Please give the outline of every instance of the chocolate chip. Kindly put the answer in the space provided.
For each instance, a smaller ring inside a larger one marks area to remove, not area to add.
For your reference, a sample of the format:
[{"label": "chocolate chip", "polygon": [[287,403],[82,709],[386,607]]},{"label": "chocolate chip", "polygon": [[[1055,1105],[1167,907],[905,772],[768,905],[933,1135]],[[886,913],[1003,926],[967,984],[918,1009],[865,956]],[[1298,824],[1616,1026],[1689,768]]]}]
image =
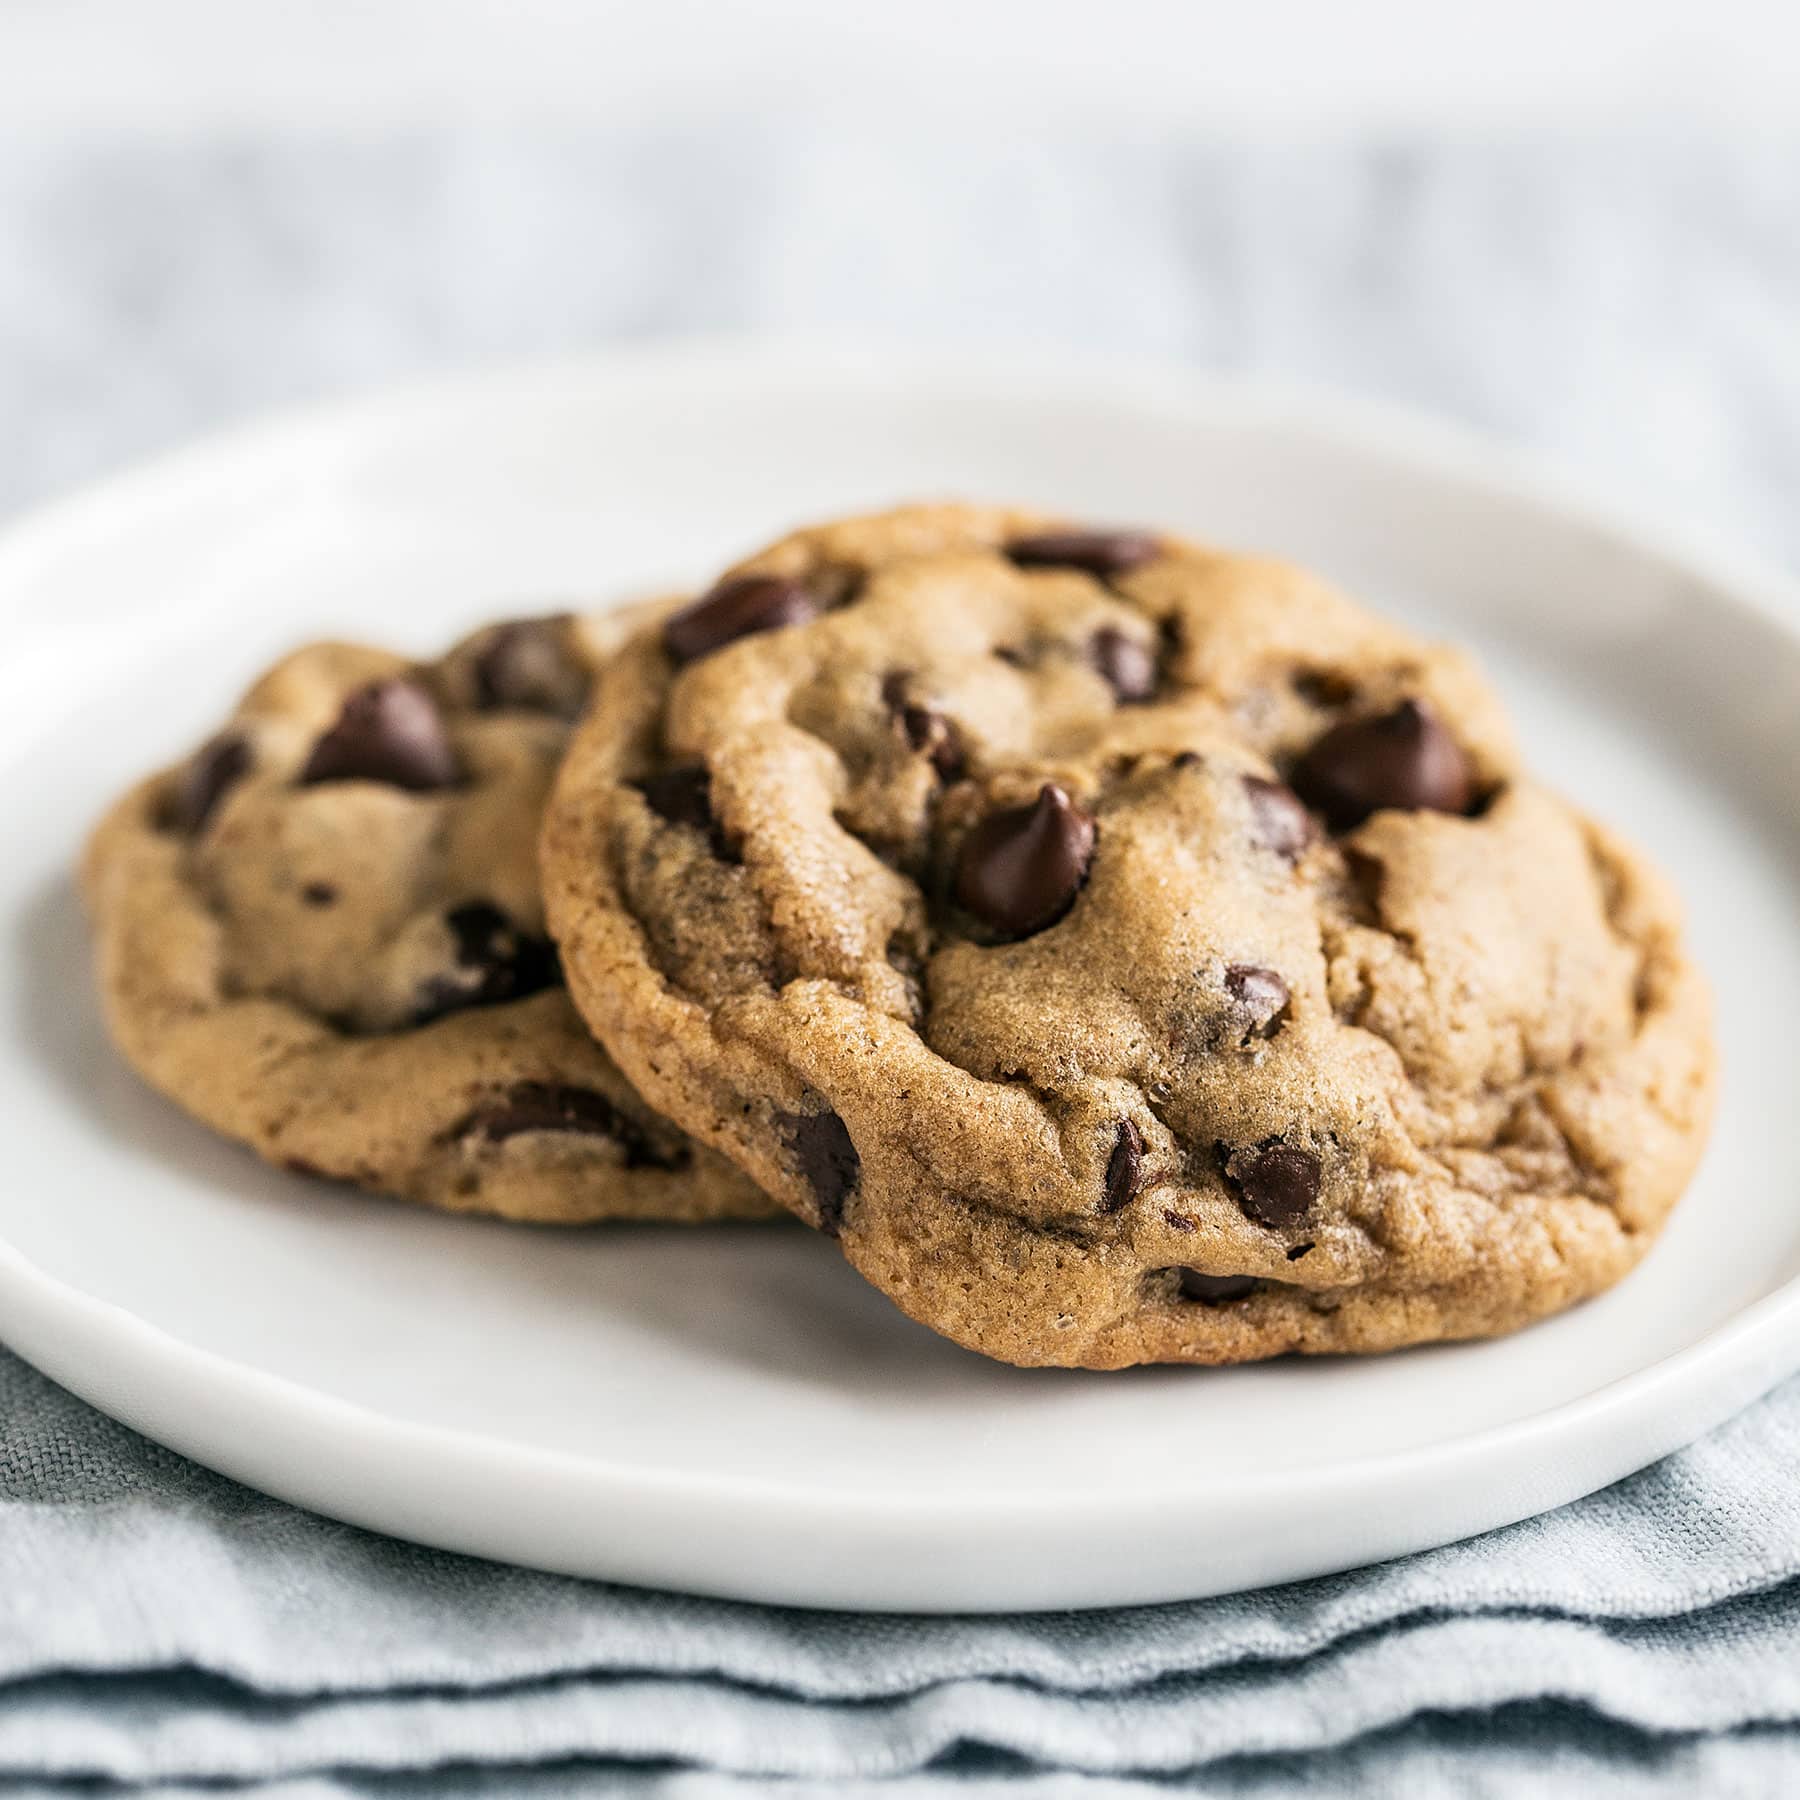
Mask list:
[{"label": "chocolate chip", "polygon": [[715,822],[710,803],[710,773],[703,763],[657,771],[633,784],[642,795],[652,811],[667,822],[711,831]]},{"label": "chocolate chip", "polygon": [[967,755],[955,724],[942,715],[917,706],[908,706],[903,715],[903,726],[911,747],[924,752],[941,781],[951,783],[962,779],[967,769]]},{"label": "chocolate chip", "polygon": [[993,811],[972,828],[962,843],[955,876],[955,898],[961,907],[996,930],[1013,938],[1028,936],[1051,925],[1069,910],[1089,868],[1095,845],[1095,820],[1060,787],[1046,782],[1032,804]]},{"label": "chocolate chip", "polygon": [[1249,1017],[1249,1034],[1267,1039],[1274,1036],[1286,1017],[1291,997],[1288,985],[1276,971],[1252,965],[1231,965],[1226,969],[1225,984],[1227,991]]},{"label": "chocolate chip", "polygon": [[252,760],[248,742],[239,734],[230,732],[214,737],[191,758],[177,782],[168,807],[168,825],[190,836],[198,835],[227,791],[251,770]]},{"label": "chocolate chip", "polygon": [[414,680],[398,677],[375,681],[353,692],[345,701],[337,721],[316,742],[299,778],[302,785],[348,780],[373,780],[416,792],[453,786],[460,777],[457,762],[439,712],[430,695]]},{"label": "chocolate chip", "polygon": [[1355,687],[1343,676],[1333,671],[1319,670],[1302,670],[1293,674],[1290,684],[1293,692],[1309,705],[1321,709],[1345,705],[1355,697]]},{"label": "chocolate chip", "polygon": [[1317,1199],[1322,1171],[1318,1156],[1272,1139],[1257,1145],[1235,1149],[1222,1145],[1219,1149],[1224,1175],[1242,1212],[1255,1222],[1273,1229],[1287,1229],[1302,1221]]},{"label": "chocolate chip", "polygon": [[1245,1275],[1215,1275],[1194,1268],[1184,1267],[1178,1270],[1178,1284],[1181,1297],[1209,1305],[1224,1305],[1246,1298],[1260,1286],[1257,1278]]},{"label": "chocolate chip", "polygon": [[581,711],[587,694],[587,674],[568,652],[569,615],[563,614],[505,622],[491,629],[475,658],[473,670],[477,705],[484,709],[520,709],[573,718]]},{"label": "chocolate chip", "polygon": [[619,1145],[626,1168],[652,1167],[675,1173],[691,1163],[691,1151],[682,1143],[666,1147],[654,1141],[642,1125],[619,1110],[607,1097],[593,1090],[560,1083],[525,1081],[511,1085],[501,1095],[470,1112],[447,1135],[451,1137],[474,1137],[497,1143],[526,1133],[566,1133],[605,1138]]},{"label": "chocolate chip", "polygon": [[688,826],[706,833],[713,853],[722,860],[734,860],[737,853],[711,808],[709,771],[703,763],[677,767],[652,774],[634,784],[654,813],[671,824]]},{"label": "chocolate chip", "polygon": [[1139,639],[1113,626],[1106,626],[1097,631],[1090,642],[1089,655],[1094,668],[1110,686],[1120,704],[1140,703],[1152,698],[1157,684],[1157,663],[1154,651]]},{"label": "chocolate chip", "polygon": [[506,914],[485,900],[460,904],[444,916],[454,942],[455,963],[452,969],[429,979],[421,988],[412,1018],[417,1025],[460,1009],[509,1002],[556,985],[562,975],[555,950],[548,940],[522,932]]},{"label": "chocolate chip", "polygon": [[1136,1194],[1142,1181],[1145,1145],[1139,1127],[1132,1120],[1122,1120],[1118,1125],[1106,1172],[1104,1198],[1101,1210],[1106,1213],[1116,1212],[1129,1203]]},{"label": "chocolate chip", "polygon": [[705,657],[739,638],[789,625],[804,623],[818,615],[821,605],[801,581],[779,577],[750,575],[726,580],[669,618],[663,628],[663,645],[679,665]]},{"label": "chocolate chip", "polygon": [[947,783],[961,779],[966,772],[967,758],[960,734],[952,720],[931,708],[911,701],[907,696],[908,671],[891,672],[884,680],[881,694],[910,750],[925,754],[939,778]]},{"label": "chocolate chip", "polygon": [[856,1190],[860,1176],[860,1157],[841,1118],[832,1110],[811,1114],[777,1113],[776,1118],[781,1132],[816,1200],[818,1229],[831,1236],[838,1235],[847,1203]]},{"label": "chocolate chip", "polygon": [[1242,779],[1249,798],[1253,830],[1258,841],[1267,849],[1291,862],[1297,862],[1315,838],[1314,827],[1302,801],[1290,788],[1277,781],[1255,776],[1246,776]]},{"label": "chocolate chip", "polygon": [[334,904],[338,897],[338,890],[332,884],[324,882],[308,882],[301,889],[301,900],[308,906],[320,908]]},{"label": "chocolate chip", "polygon": [[1292,772],[1293,786],[1303,800],[1323,813],[1333,831],[1349,831],[1380,809],[1429,810],[1458,814],[1468,812],[1474,796],[1469,762],[1453,736],[1426,704],[1410,698],[1385,715],[1343,722],[1324,734],[1303,756]]},{"label": "chocolate chip", "polygon": [[1006,555],[1021,567],[1074,567],[1104,580],[1127,572],[1161,555],[1160,541],[1148,533],[1122,530],[1108,531],[1063,530],[1036,534],[1013,540],[1006,547]]},{"label": "chocolate chip", "polygon": [[1381,902],[1387,874],[1386,867],[1379,859],[1351,847],[1346,847],[1343,854],[1347,886],[1347,897],[1352,903],[1354,913],[1360,923],[1378,925],[1381,920]]}]

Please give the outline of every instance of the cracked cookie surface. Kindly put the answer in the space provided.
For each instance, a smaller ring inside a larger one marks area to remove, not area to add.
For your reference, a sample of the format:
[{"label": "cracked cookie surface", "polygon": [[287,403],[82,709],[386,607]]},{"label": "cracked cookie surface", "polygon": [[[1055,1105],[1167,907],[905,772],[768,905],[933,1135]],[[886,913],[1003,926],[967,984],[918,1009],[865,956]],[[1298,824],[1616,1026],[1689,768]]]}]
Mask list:
[{"label": "cracked cookie surface", "polygon": [[747,1178],[648,1108],[580,1024],[544,930],[534,844],[544,796],[599,659],[631,628],[628,618],[511,620],[476,633],[433,664],[346,642],[314,644],[284,659],[253,685],[223,729],[184,764],[145,780],[118,802],[89,840],[82,872],[108,1031],[142,1078],[201,1121],[282,1166],[451,1209],[546,1222],[756,1217],[773,1209]]},{"label": "cracked cookie surface", "polygon": [[1385,623],[1297,568],[1141,532],[1089,532],[1021,511],[937,505],[802,530],[750,559],[667,625],[642,631],[609,666],[557,780],[542,841],[548,915],[577,1005],[646,1096],[840,1244],[851,1263],[912,1316],[972,1348],[1017,1363],[1100,1367],[1378,1349],[1508,1331],[1609,1286],[1642,1255],[1693,1169],[1710,1116],[1714,1069],[1707,994],[1683,950],[1672,896],[1639,856],[1526,775],[1498,701],[1466,658]]}]

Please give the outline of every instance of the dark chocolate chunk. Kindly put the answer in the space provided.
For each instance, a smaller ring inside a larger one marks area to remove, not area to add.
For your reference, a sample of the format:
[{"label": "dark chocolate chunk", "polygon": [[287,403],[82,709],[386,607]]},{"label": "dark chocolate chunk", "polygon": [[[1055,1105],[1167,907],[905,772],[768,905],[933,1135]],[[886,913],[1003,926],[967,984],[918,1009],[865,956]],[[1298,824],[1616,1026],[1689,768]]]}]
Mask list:
[{"label": "dark chocolate chunk", "polygon": [[1178,1270],[1178,1283],[1181,1297],[1209,1305],[1225,1305],[1248,1297],[1261,1285],[1257,1278],[1245,1275],[1214,1275],[1191,1267],[1184,1267]]},{"label": "dark chocolate chunk", "polygon": [[1252,965],[1231,965],[1226,969],[1225,984],[1228,992],[1248,1021],[1247,1034],[1267,1039],[1274,1036],[1286,1018],[1291,998],[1289,986],[1275,970]]},{"label": "dark chocolate chunk", "polygon": [[710,773],[704,763],[680,766],[652,774],[634,784],[655,813],[669,823],[688,826],[706,833],[713,853],[722,860],[735,860],[736,851],[711,807]]},{"label": "dark chocolate chunk", "polygon": [[659,771],[643,778],[634,784],[652,810],[665,821],[709,831],[714,828],[715,822],[710,803],[710,773],[704,764],[693,764]]},{"label": "dark chocolate chunk", "polygon": [[1090,642],[1089,657],[1095,669],[1110,686],[1120,704],[1140,703],[1151,699],[1157,684],[1157,664],[1155,652],[1148,644],[1116,627],[1106,626],[1097,631]]},{"label": "dark chocolate chunk", "polygon": [[1304,1219],[1317,1199],[1323,1171],[1319,1158],[1312,1153],[1272,1139],[1257,1145],[1238,1148],[1219,1146],[1224,1176],[1241,1210],[1254,1222],[1273,1229],[1289,1229]]},{"label": "dark chocolate chunk", "polygon": [[476,1137],[498,1143],[522,1134],[541,1132],[579,1134],[607,1139],[619,1145],[626,1168],[652,1167],[675,1173],[691,1164],[691,1150],[685,1144],[661,1145],[635,1120],[626,1115],[605,1096],[592,1090],[560,1083],[525,1081],[511,1085],[496,1097],[473,1110],[451,1130],[451,1137]]},{"label": "dark chocolate chunk", "polygon": [[425,982],[415,1005],[414,1022],[418,1025],[465,1007],[493,1005],[521,998],[557,984],[562,976],[554,946],[546,939],[522,932],[501,910],[484,900],[459,904],[444,916],[454,943],[455,961],[451,969]]},{"label": "dark chocolate chunk", "polygon": [[178,779],[168,805],[168,825],[189,836],[199,835],[226,792],[248,773],[253,762],[247,740],[236,732],[225,732],[213,738],[192,757]]},{"label": "dark chocolate chunk", "polygon": [[1134,1198],[1142,1182],[1145,1145],[1141,1132],[1135,1122],[1128,1119],[1119,1122],[1107,1167],[1102,1212],[1117,1212]]},{"label": "dark chocolate chunk", "polygon": [[381,782],[412,791],[428,791],[456,784],[460,770],[441,717],[429,693],[414,680],[397,677],[374,681],[349,695],[336,722],[317,740],[299,778],[302,785],[348,780]]},{"label": "dark chocolate chunk", "polygon": [[1046,782],[1032,804],[993,811],[971,829],[962,843],[953,886],[958,905],[994,929],[1013,938],[1028,936],[1054,923],[1069,910],[1087,873],[1095,847],[1096,821],[1060,787]]},{"label": "dark chocolate chunk", "polygon": [[1021,567],[1073,567],[1104,580],[1127,572],[1161,555],[1161,543],[1150,533],[1124,530],[1102,531],[1061,530],[1036,534],[1011,541],[1006,547],[1006,555]]},{"label": "dark chocolate chunk", "polygon": [[726,580],[665,621],[662,643],[679,665],[700,659],[742,637],[811,620],[821,611],[819,602],[801,581],[781,577],[750,575]]},{"label": "dark chocolate chunk", "polygon": [[778,1113],[776,1117],[781,1133],[815,1199],[818,1228],[828,1236],[838,1236],[847,1202],[854,1194],[860,1178],[860,1157],[841,1118],[833,1110],[810,1114]]},{"label": "dark chocolate chunk", "polygon": [[1302,801],[1290,788],[1277,781],[1255,776],[1244,776],[1244,785],[1249,798],[1253,831],[1258,842],[1265,848],[1291,862],[1297,862],[1315,838],[1314,827]]},{"label": "dark chocolate chunk", "polygon": [[1429,810],[1460,814],[1468,812],[1475,795],[1468,760],[1453,736],[1426,704],[1408,699],[1385,715],[1340,723],[1313,744],[1292,771],[1292,784],[1302,800],[1322,813],[1333,831],[1349,831],[1380,809]]},{"label": "dark chocolate chunk", "polygon": [[492,628],[473,661],[477,705],[484,709],[521,709],[572,718],[579,714],[586,698],[588,674],[568,652],[569,620],[568,614],[508,621]]}]

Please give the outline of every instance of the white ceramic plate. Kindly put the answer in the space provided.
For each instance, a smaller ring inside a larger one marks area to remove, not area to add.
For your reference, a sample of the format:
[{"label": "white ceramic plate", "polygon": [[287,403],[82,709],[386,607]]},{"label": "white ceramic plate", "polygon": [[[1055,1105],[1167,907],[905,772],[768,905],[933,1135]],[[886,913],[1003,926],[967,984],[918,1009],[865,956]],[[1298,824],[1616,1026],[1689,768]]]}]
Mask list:
[{"label": "white ceramic plate", "polygon": [[[783,1602],[894,1609],[1044,1608],[1169,1599],[1317,1573],[1440,1543],[1564,1502],[1670,1451],[1800,1364],[1800,1133],[1793,1130],[1793,1021],[1800,1018],[1799,604],[1768,582],[1681,556],[1530,485],[1493,454],[1437,429],[1154,370],[688,346],[484,376],[331,409],[184,453],[45,513],[0,541],[0,785],[10,823],[0,872],[7,1175],[0,1203],[0,1331],[22,1354],[111,1414],[255,1487],[389,1533],[548,1568]],[[200,736],[258,664],[296,639],[336,629],[427,649],[493,611],[688,579],[806,516],[933,493],[1021,498],[1103,522],[1156,522],[1305,559],[1414,622],[1475,642],[1506,689],[1542,771],[1636,835],[1681,878],[1718,999],[1727,1073],[1716,1137],[1700,1178],[1647,1264],[1611,1296],[1508,1340],[1359,1361],[1297,1361],[1229,1371],[1023,1372],[981,1361],[911,1325],[801,1228],[542,1232],[441,1218],[270,1173],[144,1092],[110,1055],[94,1015],[69,867],[85,825],[116,786]]]}]

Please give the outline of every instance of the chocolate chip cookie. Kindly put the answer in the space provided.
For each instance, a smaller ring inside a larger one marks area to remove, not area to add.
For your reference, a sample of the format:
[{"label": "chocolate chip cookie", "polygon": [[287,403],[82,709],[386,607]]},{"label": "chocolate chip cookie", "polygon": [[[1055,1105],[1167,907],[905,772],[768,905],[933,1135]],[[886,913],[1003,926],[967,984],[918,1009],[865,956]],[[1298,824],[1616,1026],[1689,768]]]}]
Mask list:
[{"label": "chocolate chip cookie", "polygon": [[319,643],[288,657],[254,685],[224,728],[181,766],[148,779],[120,801],[92,836],[82,869],[108,1029],[141,1076],[192,1115],[279,1165],[452,1209],[558,1223],[621,1218],[690,1220],[759,1215],[773,1209],[744,1176],[650,1110],[580,1024],[544,930],[535,856],[537,824],[552,772],[617,622],[556,617],[510,621],[479,632],[432,665],[356,644]]},{"label": "chocolate chip cookie", "polygon": [[850,1262],[911,1315],[966,1345],[1014,1363],[1102,1366],[1352,1351],[1505,1332],[1607,1287],[1640,1258],[1690,1174],[1708,1124],[1714,1075],[1707,996],[1682,948],[1674,900],[1638,854],[1530,779],[1498,701],[1466,658],[1388,625],[1301,570],[1152,533],[1086,530],[1016,511],[942,505],[831,524],[785,538],[621,651],[573,742],[544,821],[546,906],[577,1006],[647,1098],[840,1243]]}]

